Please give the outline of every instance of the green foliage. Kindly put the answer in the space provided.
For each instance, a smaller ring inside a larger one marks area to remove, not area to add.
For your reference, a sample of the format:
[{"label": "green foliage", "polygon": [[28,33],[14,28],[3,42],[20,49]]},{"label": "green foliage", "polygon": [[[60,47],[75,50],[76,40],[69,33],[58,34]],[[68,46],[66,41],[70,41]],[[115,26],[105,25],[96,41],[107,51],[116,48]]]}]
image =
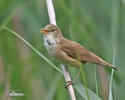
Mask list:
[{"label": "green foliage", "polygon": [[[69,100],[70,98],[68,92],[64,87],[65,83],[61,70],[58,63],[51,57],[48,54],[43,44],[42,36],[39,32],[39,28],[43,27],[47,24],[49,24],[48,14],[45,2],[45,0],[0,0],[0,63],[0,100],[10,100],[8,99],[17,100]],[[106,68],[106,73],[105,77],[108,78],[108,83],[111,82],[110,87],[110,94],[112,94],[112,99],[110,98],[109,100],[124,100],[125,96],[124,94],[125,92],[125,77],[124,79],[125,67],[122,66],[125,65],[124,58],[125,60],[124,50],[125,52],[125,27],[125,4],[124,0],[53,0],[56,13],[57,24],[62,30],[64,36],[81,44],[101,57],[108,62],[112,63],[113,57],[114,45],[118,44],[117,45],[115,54],[115,66],[121,70],[119,72],[115,71],[111,75],[111,69]],[[99,100],[104,98],[102,87],[105,83],[102,84],[98,71],[95,71],[92,64],[86,64],[83,68],[87,83],[87,88],[85,83],[82,83],[82,75],[79,79],[75,86],[74,85],[77,100],[82,100],[87,98],[86,93],[86,87],[91,100]],[[13,97],[7,96],[6,90],[7,92],[12,90],[19,91],[26,95],[23,97]],[[73,68],[69,68],[70,74],[74,79],[77,69]],[[95,74],[98,76],[95,78]]]},{"label": "green foliage", "polygon": [[75,87],[78,92],[82,97],[83,99],[87,100],[88,100],[87,97],[88,99],[88,96],[87,95],[89,95],[89,98],[89,100],[100,100],[102,99],[94,94],[96,93],[93,93],[91,90],[87,89],[88,93],[88,94],[86,94],[86,87],[85,87],[82,85],[78,83],[78,84],[75,85]]}]

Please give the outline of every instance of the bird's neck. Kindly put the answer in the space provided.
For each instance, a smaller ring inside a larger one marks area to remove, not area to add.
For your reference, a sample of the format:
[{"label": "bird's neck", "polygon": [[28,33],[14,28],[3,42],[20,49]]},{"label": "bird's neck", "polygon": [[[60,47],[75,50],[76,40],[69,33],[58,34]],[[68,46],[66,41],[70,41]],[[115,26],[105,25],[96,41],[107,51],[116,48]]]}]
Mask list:
[{"label": "bird's neck", "polygon": [[44,45],[47,46],[51,45],[55,45],[61,42],[61,38],[63,37],[55,37],[54,34],[50,34],[52,33],[48,34],[45,34],[44,37]]}]

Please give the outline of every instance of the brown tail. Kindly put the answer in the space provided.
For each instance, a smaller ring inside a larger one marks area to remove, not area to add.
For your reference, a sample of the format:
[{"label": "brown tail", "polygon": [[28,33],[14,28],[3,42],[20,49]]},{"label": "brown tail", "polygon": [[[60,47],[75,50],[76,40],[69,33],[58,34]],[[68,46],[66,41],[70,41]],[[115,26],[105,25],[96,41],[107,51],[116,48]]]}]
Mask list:
[{"label": "brown tail", "polygon": [[100,63],[99,64],[104,66],[108,66],[116,70],[120,70],[119,69],[105,61],[103,61]]}]

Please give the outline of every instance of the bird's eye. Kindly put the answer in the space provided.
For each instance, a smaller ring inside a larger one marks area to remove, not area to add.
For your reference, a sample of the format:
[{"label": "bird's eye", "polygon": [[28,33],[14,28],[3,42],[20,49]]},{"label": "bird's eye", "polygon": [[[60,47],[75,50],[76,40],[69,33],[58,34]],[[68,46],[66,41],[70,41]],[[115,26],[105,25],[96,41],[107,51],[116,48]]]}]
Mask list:
[{"label": "bird's eye", "polygon": [[56,30],[53,29],[50,31],[54,32]]}]

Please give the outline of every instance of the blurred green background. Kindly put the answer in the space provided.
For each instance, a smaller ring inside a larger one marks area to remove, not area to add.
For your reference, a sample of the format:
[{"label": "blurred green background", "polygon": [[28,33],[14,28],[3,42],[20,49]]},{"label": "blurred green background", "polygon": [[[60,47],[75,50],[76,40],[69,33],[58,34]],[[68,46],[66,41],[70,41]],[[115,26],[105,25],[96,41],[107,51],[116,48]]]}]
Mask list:
[{"label": "blurred green background", "polygon": [[[65,82],[63,75],[52,67],[52,66],[42,59],[24,43],[20,39],[16,37],[6,30],[1,29],[5,26],[8,27],[20,35],[31,44],[45,56],[57,66],[61,69],[60,65],[53,58],[49,56],[44,46],[43,41],[42,35],[40,34],[39,29],[50,23],[49,22],[48,14],[45,0],[0,0],[0,100],[71,100],[68,91],[64,88]],[[115,55],[115,60],[114,64],[121,70],[119,72],[115,71],[113,81],[112,90],[113,96],[113,100],[124,100],[125,96],[125,76],[124,78],[125,69],[124,64],[125,66],[125,0],[53,0],[56,14],[56,18],[58,26],[60,27],[62,31],[64,36],[71,40],[73,40],[83,45],[88,49],[101,57],[112,64],[113,62],[113,55]],[[97,81],[98,85],[99,95],[104,100],[106,100],[108,93],[108,89],[110,80],[111,70],[110,68],[105,69],[102,67],[96,67],[97,71]],[[94,74],[95,76],[94,68],[95,68],[93,64],[86,64],[83,69],[87,80],[88,88],[92,90],[96,94],[96,88]],[[11,90],[23,92],[26,96],[20,97],[7,96],[7,91],[13,91]],[[69,68],[70,74],[73,80],[75,76],[78,69],[73,68]],[[77,100],[83,100],[80,95],[75,89]],[[79,81],[82,85],[82,79],[80,76]],[[115,54],[113,54],[115,48]]]}]

